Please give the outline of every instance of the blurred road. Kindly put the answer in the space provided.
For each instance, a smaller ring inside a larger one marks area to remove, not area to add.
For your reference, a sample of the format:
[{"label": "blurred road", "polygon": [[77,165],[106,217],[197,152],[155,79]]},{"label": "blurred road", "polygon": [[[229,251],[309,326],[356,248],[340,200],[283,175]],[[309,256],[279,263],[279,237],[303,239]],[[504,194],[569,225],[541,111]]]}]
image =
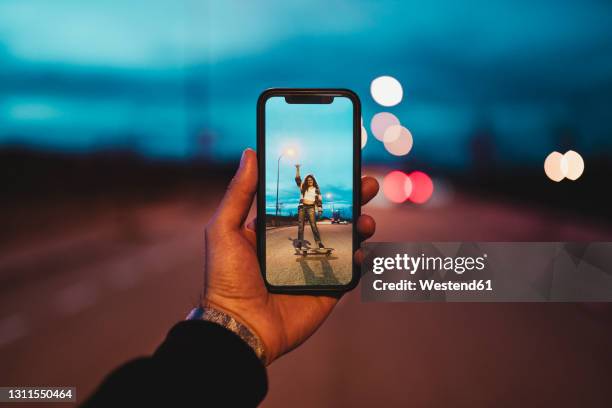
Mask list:
[{"label": "blurred road", "polygon": [[[267,230],[266,254],[266,266],[268,270],[268,281],[275,285],[287,285],[344,284],[350,281],[352,274],[352,256],[351,252],[352,242],[352,226],[318,222],[318,226],[322,241],[327,247],[334,248],[333,253],[328,256],[324,255],[309,255],[305,257],[295,254],[293,242],[297,237],[297,226],[275,228]],[[306,224],[304,238],[310,242],[312,248],[316,246],[310,227]]]},{"label": "blurred road", "polygon": [[[317,333],[302,347],[277,361],[269,368],[270,388],[264,407],[360,406],[426,406],[605,406],[609,404],[609,385],[612,378],[612,324],[609,315],[596,317],[585,307],[572,304],[362,304],[358,289],[342,298],[337,309]],[[0,256],[0,385],[47,385],[76,386],[79,400],[91,392],[107,372],[130,358],[151,353],[170,327],[198,302],[203,261],[203,227],[218,202],[221,191],[203,201],[182,196],[132,207],[87,214],[86,221],[70,223],[71,216],[48,221],[56,226],[29,238],[3,244]],[[456,196],[452,202],[435,208],[382,207],[375,201],[363,210],[378,219],[376,241],[417,240],[610,240],[612,233],[602,227],[532,209],[481,201],[470,197]]]}]

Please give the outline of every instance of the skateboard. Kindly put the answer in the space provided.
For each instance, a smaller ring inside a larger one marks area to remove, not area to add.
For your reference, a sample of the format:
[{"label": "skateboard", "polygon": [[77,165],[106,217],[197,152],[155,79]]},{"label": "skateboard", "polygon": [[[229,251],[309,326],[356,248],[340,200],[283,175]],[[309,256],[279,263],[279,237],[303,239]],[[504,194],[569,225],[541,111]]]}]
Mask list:
[{"label": "skateboard", "polygon": [[305,257],[305,256],[310,255],[322,255],[329,256],[334,250],[334,248],[325,247],[323,248],[300,248],[302,249],[295,248],[295,251],[296,255],[301,255]]}]

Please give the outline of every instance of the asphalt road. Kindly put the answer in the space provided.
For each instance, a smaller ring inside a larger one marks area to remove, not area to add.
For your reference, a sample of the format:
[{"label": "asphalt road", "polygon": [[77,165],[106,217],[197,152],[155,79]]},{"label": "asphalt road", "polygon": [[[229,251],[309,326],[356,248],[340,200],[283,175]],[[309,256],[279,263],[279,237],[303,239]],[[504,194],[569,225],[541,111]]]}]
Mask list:
[{"label": "asphalt road", "polygon": [[[266,268],[268,272],[268,281],[275,285],[333,285],[344,284],[350,281],[352,276],[352,225],[348,224],[343,225],[319,222],[318,226],[322,241],[326,247],[335,248],[330,255],[318,255],[310,254],[306,256],[296,255],[293,242],[297,239],[297,226],[275,228],[267,230],[266,251]],[[306,225],[304,238],[309,241],[311,247],[316,247],[310,227]]]},{"label": "asphalt road", "polygon": [[[396,406],[609,406],[609,386],[612,375],[612,326],[609,313],[595,314],[576,304],[531,304],[361,303],[358,289],[343,297],[332,315],[306,344],[269,366],[270,391],[263,405],[269,407]],[[220,191],[203,202],[181,196],[128,208],[116,207],[92,211],[79,218],[75,209],[35,225],[38,231],[44,223],[45,232],[2,244],[0,252],[0,385],[43,385],[76,386],[79,400],[87,396],[109,371],[131,358],[151,353],[164,338],[166,331],[196,304],[202,283],[203,249],[203,227],[218,202]],[[612,230],[569,216],[455,195],[453,201],[438,207],[385,207],[374,202],[363,210],[377,218],[378,231],[373,240],[611,240]]]}]

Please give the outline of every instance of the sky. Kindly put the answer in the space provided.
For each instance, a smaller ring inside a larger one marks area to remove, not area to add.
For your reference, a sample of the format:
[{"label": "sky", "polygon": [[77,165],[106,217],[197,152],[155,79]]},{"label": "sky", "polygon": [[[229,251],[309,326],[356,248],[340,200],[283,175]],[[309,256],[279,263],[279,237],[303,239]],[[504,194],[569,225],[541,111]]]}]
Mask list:
[{"label": "sky", "polygon": [[570,145],[585,156],[612,152],[612,24],[612,3],[598,0],[521,2],[508,0],[434,1],[287,1],[116,0],[84,1],[74,0],[2,0],[0,4],[0,147],[17,145],[37,149],[79,153],[108,149],[130,149],[152,159],[237,161],[243,148],[255,145],[255,108],[258,95],[269,87],[344,87],[357,91],[362,101],[365,124],[380,110],[368,94],[370,82],[379,75],[392,75],[403,83],[405,97],[401,104],[390,109],[413,134],[414,148],[408,158],[393,158],[372,137],[364,150],[364,163],[394,163],[410,159],[434,168],[463,169],[470,165],[469,147],[472,136],[483,128],[493,137],[499,166],[527,163],[540,164],[547,153],[559,146],[559,128],[570,134]]},{"label": "sky", "polygon": [[276,206],[276,185],[277,165],[279,172],[279,202],[282,214],[296,213],[300,195],[295,180],[295,164],[301,164],[300,173],[303,179],[309,174],[313,174],[316,179],[323,197],[325,215],[331,215],[332,201],[335,211],[342,210],[345,217],[350,217],[352,204],[353,164],[353,103],[347,97],[335,97],[331,104],[287,104],[283,97],[271,97],[266,103],[266,182],[266,212],[274,215]]}]

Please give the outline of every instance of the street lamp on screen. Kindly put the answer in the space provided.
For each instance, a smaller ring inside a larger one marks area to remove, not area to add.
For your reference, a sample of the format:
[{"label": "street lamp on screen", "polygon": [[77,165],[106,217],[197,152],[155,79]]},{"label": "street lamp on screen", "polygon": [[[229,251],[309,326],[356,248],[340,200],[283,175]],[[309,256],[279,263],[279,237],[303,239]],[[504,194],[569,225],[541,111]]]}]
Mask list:
[{"label": "street lamp on screen", "polygon": [[294,148],[290,147],[281,152],[281,153],[278,158],[277,165],[277,172],[276,195],[276,204],[275,215],[278,216],[280,207],[279,206],[279,184],[280,166],[280,162],[283,156],[293,157],[296,155],[296,151]]}]

